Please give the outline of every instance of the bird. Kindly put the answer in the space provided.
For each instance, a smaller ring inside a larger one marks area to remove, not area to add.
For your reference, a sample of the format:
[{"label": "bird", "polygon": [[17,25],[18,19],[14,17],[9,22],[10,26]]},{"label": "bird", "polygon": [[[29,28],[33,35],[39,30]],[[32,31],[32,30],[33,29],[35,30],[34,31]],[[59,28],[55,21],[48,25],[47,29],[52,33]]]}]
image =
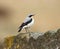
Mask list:
[{"label": "bird", "polygon": [[26,17],[26,18],[19,27],[18,33],[19,31],[20,33],[22,29],[25,29],[26,32],[29,32],[29,28],[34,24],[34,17],[33,19],[34,14],[31,14]]}]

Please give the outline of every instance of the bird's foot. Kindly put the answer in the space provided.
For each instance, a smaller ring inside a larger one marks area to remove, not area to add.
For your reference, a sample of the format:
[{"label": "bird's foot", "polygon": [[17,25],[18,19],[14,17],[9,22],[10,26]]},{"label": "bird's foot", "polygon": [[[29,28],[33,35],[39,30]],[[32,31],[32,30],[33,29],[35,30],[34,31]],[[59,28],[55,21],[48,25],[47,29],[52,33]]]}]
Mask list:
[{"label": "bird's foot", "polygon": [[29,32],[29,38],[31,36],[31,32]]}]

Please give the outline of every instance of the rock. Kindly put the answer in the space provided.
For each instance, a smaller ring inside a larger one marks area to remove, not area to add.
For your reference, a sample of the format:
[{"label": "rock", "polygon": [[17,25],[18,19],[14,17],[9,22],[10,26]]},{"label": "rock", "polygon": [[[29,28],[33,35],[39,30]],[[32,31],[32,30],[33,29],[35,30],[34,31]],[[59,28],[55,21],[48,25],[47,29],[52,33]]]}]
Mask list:
[{"label": "rock", "polygon": [[21,33],[15,36],[11,37],[5,38],[5,42],[1,45],[0,44],[1,49],[5,48],[6,49],[60,49],[60,30],[59,28],[56,32],[48,31],[44,33],[32,33],[34,32],[30,33],[30,36],[29,33]]}]

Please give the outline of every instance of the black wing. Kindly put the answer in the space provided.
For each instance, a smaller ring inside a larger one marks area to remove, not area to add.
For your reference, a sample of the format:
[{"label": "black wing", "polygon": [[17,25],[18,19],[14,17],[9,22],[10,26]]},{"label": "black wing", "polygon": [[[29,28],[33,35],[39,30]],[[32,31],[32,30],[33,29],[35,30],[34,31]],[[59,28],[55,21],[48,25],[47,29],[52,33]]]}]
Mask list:
[{"label": "black wing", "polygon": [[29,24],[32,20],[31,18],[30,20],[24,23],[23,22],[19,28]]},{"label": "black wing", "polygon": [[30,20],[24,23],[23,22],[19,28],[19,31],[17,32],[20,32],[24,26],[29,24],[32,20],[31,18]]},{"label": "black wing", "polygon": [[22,23],[20,27],[19,28],[18,32],[20,32],[22,29],[24,25],[25,27],[25,23]]}]

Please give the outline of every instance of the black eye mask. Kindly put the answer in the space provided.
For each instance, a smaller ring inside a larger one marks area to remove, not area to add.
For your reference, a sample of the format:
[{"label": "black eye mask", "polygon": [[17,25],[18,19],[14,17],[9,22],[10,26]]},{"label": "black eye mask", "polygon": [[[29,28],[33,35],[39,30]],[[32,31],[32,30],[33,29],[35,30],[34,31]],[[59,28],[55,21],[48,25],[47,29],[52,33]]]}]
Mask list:
[{"label": "black eye mask", "polygon": [[35,15],[33,15],[28,16],[31,17]]}]

